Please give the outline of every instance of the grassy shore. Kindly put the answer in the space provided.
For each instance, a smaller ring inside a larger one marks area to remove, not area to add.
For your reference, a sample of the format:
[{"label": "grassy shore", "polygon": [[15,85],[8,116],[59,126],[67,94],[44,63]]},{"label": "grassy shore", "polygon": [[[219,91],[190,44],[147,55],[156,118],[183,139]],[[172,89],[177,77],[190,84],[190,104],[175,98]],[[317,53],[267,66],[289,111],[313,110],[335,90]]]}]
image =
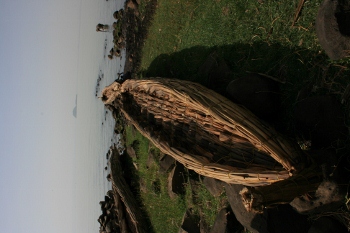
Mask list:
[{"label": "grassy shore", "polygon": [[[315,20],[321,0],[305,2],[297,20],[295,21],[296,12],[299,1],[235,0],[182,0],[178,1],[172,0],[140,0],[138,21],[135,31],[138,41],[131,51],[133,55],[133,71],[135,77],[170,77],[198,82],[224,95],[227,84],[235,78],[247,76],[247,72],[255,72],[271,76],[282,83],[282,116],[279,123],[281,129],[285,134],[295,135],[293,122],[291,115],[299,91],[305,87],[310,88],[312,95],[323,94],[333,94],[339,101],[349,81],[349,58],[338,61],[331,61],[320,47],[315,31]],[[126,127],[126,145],[138,142],[138,158],[133,161],[138,167],[139,181],[148,192],[138,192],[152,224],[155,232],[177,232],[179,228],[183,214],[187,208],[193,208],[204,216],[209,225],[213,224],[218,209],[225,205],[225,195],[215,198],[211,197],[204,187],[200,187],[194,197],[189,186],[185,195],[172,200],[167,195],[167,177],[159,173],[159,164],[155,163],[150,167],[146,167],[149,150],[153,150],[158,154],[157,149],[150,146],[148,141],[130,127]],[[203,65],[208,57],[214,54],[217,61],[222,60],[230,70],[229,75],[222,79],[214,80],[203,72]],[[156,192],[152,189],[154,182],[158,182],[160,190]],[[349,105],[344,105],[344,109],[349,112]],[[153,12],[151,17],[148,12]]]}]

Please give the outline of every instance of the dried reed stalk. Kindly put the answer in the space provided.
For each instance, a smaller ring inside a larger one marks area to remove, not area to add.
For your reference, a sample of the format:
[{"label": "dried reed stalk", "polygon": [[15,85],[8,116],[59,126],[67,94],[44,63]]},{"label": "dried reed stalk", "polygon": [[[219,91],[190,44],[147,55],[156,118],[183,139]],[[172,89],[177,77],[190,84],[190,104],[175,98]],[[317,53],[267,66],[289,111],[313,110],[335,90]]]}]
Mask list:
[{"label": "dried reed stalk", "polygon": [[272,128],[261,121],[249,111],[233,103],[224,97],[198,84],[192,82],[172,79],[155,78],[144,80],[127,80],[122,84],[114,83],[104,89],[102,95],[102,99],[106,105],[115,105],[137,129],[164,153],[168,154],[187,167],[203,175],[211,177],[230,183],[244,184],[250,186],[262,186],[286,179],[304,169],[307,159],[298,146],[279,134]]}]

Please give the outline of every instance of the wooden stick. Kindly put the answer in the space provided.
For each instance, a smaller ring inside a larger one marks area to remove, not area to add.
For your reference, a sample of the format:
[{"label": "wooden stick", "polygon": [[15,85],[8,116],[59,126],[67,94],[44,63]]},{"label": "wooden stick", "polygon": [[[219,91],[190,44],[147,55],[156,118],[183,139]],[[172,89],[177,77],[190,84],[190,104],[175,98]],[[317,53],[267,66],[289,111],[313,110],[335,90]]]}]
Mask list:
[{"label": "wooden stick", "polygon": [[292,25],[292,27],[294,26],[299,17],[304,4],[305,0],[300,0],[295,14],[294,17]]}]

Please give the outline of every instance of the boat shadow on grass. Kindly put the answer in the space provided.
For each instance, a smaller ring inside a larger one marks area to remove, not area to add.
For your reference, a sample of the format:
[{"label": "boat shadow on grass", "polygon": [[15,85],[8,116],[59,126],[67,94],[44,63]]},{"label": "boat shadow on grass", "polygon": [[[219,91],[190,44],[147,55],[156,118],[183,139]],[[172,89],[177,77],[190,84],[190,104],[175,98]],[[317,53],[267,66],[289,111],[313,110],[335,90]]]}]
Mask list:
[{"label": "boat shadow on grass", "polygon": [[[280,44],[274,44],[263,42],[257,42],[250,44],[236,43],[236,44],[212,47],[196,46],[169,54],[162,54],[155,58],[146,70],[139,70],[139,77],[163,77],[174,78],[192,81],[199,83],[228,98],[229,96],[226,91],[228,84],[233,80],[246,77],[251,73],[258,73],[273,79],[279,83],[279,93],[281,101],[280,117],[274,123],[277,129],[285,132],[296,129],[290,116],[294,112],[294,107],[300,99],[298,95],[303,94],[302,98],[317,95],[332,95],[341,103],[344,92],[349,81],[350,70],[346,67],[348,61],[344,60],[337,63],[330,61],[326,54],[300,47],[292,48],[288,48]],[[344,100],[345,104],[342,106],[344,110],[349,111],[349,100]]]}]

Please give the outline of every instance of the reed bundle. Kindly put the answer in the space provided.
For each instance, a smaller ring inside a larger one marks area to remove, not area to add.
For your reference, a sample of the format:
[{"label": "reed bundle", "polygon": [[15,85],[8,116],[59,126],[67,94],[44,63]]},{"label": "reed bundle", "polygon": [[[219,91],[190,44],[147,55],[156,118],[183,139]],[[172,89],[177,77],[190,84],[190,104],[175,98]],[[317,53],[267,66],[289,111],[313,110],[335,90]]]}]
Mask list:
[{"label": "reed bundle", "polygon": [[243,184],[249,186],[262,186],[286,179],[302,171],[306,164],[307,159],[298,146],[287,139],[268,125],[261,121],[247,109],[235,104],[219,94],[196,83],[182,80],[159,78],[140,80],[126,80],[123,84],[113,83],[102,91],[102,99],[106,105],[113,105],[118,108],[133,125],[158,148],[164,153],[168,154],[184,165],[200,174],[218,179],[228,183]]}]

